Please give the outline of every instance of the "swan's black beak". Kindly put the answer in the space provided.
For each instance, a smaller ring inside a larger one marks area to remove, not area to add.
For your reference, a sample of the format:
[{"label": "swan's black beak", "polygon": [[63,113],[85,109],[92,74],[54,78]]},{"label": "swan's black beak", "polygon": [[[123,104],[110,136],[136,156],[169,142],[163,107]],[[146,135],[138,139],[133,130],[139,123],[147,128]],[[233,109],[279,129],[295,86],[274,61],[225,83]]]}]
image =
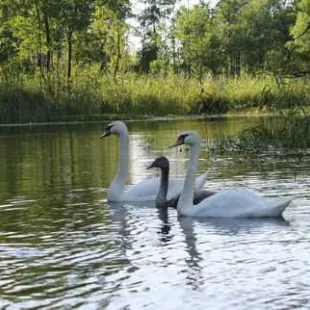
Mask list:
[{"label": "swan's black beak", "polygon": [[111,136],[111,127],[113,127],[109,125],[109,126],[105,128],[103,132],[100,136],[100,139],[103,139],[109,136],[110,134]]},{"label": "swan's black beak", "polygon": [[167,147],[170,148],[176,147],[183,144],[184,143],[177,143],[177,142],[174,144]]},{"label": "swan's black beak", "polygon": [[108,132],[104,132],[100,135],[100,139],[105,139],[103,138],[107,137],[112,133]]},{"label": "swan's black beak", "polygon": [[167,148],[171,148],[184,144],[184,140],[186,136],[187,135],[179,135],[176,141],[173,145],[172,145]]},{"label": "swan's black beak", "polygon": [[154,168],[154,162],[152,162],[146,169],[148,170]]}]

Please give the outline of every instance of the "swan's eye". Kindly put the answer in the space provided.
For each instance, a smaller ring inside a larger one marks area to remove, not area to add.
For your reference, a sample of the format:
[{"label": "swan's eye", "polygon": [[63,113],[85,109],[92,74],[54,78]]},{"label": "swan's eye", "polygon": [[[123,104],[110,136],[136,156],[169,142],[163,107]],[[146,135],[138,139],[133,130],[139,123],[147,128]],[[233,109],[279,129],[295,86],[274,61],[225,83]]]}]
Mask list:
[{"label": "swan's eye", "polygon": [[179,136],[179,139],[183,141],[184,144],[185,139],[188,135],[189,134],[183,134]]},{"label": "swan's eye", "polygon": [[110,132],[112,127],[114,126],[112,125],[110,125],[106,127],[105,130],[105,131]]},{"label": "swan's eye", "polygon": [[185,140],[184,142],[185,138],[189,135],[185,133],[183,134],[179,134],[177,138],[177,142],[176,140],[175,144],[171,145],[169,148],[178,146],[184,144],[185,144]]}]

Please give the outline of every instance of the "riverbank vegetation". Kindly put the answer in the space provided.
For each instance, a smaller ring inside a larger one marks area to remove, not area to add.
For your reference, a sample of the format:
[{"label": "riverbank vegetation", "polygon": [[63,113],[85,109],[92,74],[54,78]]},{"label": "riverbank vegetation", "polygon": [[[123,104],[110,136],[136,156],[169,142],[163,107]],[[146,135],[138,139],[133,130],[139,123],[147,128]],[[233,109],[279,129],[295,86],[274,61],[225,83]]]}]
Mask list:
[{"label": "riverbank vegetation", "polygon": [[310,116],[299,111],[292,115],[292,113],[285,115],[271,123],[260,124],[249,128],[240,133],[234,143],[235,147],[242,151],[260,152],[262,150],[268,151],[278,149],[290,150],[295,149],[310,149]]},{"label": "riverbank vegetation", "polygon": [[[309,0],[286,1],[280,0],[220,0],[213,6],[204,1],[192,6],[177,6],[176,0],[139,0],[140,10],[139,15],[129,0],[98,1],[90,0],[71,0],[59,1],[39,0],[31,1],[5,0],[0,3],[0,123],[9,123],[51,121],[96,120],[111,118],[135,118],[145,116],[204,114],[218,114],[233,111],[257,110],[306,109],[310,102],[309,92],[310,54]],[[142,43],[135,51],[129,47],[138,40]],[[138,26],[130,26],[133,18]]]},{"label": "riverbank vegetation", "polygon": [[225,113],[229,111],[236,112],[244,112],[248,111],[261,113],[271,109],[276,110],[280,107],[288,109],[297,106],[304,106],[308,104],[310,90],[310,86],[305,79],[295,80],[294,84],[284,80],[280,84],[273,78],[268,76],[257,78],[246,76],[231,78],[222,77],[205,79],[202,85],[193,79],[182,77],[169,76],[126,74],[115,79],[105,76],[95,79],[91,76],[84,75],[82,79],[76,79],[69,93],[65,87],[59,87],[56,94],[47,88],[40,85],[40,80],[26,79],[20,84],[0,86],[1,113],[0,118],[0,123],[13,123],[41,121],[55,121],[96,120],[114,118],[131,118],[157,116],[199,114],[204,113],[205,115]]},{"label": "riverbank vegetation", "polygon": [[229,152],[246,155],[257,155],[262,156],[263,154],[267,155],[283,153],[301,157],[305,155],[309,156],[310,144],[310,117],[308,113],[304,112],[298,108],[283,111],[277,115],[270,115],[254,125],[249,127],[234,135],[229,137],[225,137],[215,140],[206,140],[206,148],[212,153],[220,154]]}]

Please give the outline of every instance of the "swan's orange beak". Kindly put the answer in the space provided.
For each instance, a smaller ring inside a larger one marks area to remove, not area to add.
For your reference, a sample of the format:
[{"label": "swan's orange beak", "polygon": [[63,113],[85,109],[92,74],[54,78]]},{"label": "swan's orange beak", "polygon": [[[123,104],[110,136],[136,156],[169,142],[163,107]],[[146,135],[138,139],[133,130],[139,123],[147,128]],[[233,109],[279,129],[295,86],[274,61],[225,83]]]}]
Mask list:
[{"label": "swan's orange beak", "polygon": [[184,144],[184,135],[180,135],[180,137],[179,135],[176,141],[173,145],[172,145],[167,148],[171,148]]}]

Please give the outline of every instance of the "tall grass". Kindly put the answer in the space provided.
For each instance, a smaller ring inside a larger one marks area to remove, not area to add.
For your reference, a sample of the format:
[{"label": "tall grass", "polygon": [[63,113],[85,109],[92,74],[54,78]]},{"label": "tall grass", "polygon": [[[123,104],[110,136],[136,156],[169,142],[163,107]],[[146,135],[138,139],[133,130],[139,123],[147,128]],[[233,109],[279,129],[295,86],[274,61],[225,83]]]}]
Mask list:
[{"label": "tall grass", "polygon": [[257,125],[245,130],[239,134],[236,145],[238,149],[245,151],[249,150],[253,151],[257,151],[275,149],[284,149],[288,150],[297,149],[310,149],[310,115],[295,112],[291,112],[287,114],[271,123],[265,123]]},{"label": "tall grass", "polygon": [[299,109],[293,109],[282,112],[281,115],[265,118],[260,123],[245,129],[231,137],[228,137],[214,141],[213,140],[207,141],[207,148],[214,153],[225,153],[229,152],[247,154],[277,153],[279,151],[286,152],[288,151],[298,155],[310,152],[310,114]]},{"label": "tall grass", "polygon": [[0,123],[7,123],[54,121],[103,119],[111,117],[126,118],[134,118],[145,116],[184,115],[202,113],[226,113],[230,111],[237,111],[275,109],[285,109],[297,106],[307,107],[309,103],[310,83],[307,79],[281,80],[266,76],[257,77],[243,76],[237,78],[217,77],[207,79],[201,84],[196,80],[182,76],[166,75],[140,75],[131,73],[119,75],[115,78],[108,76],[100,76],[92,70],[79,70],[69,85],[65,79],[59,80],[52,78],[47,82],[43,83],[39,78],[26,76],[21,77],[18,83],[0,84]]}]

